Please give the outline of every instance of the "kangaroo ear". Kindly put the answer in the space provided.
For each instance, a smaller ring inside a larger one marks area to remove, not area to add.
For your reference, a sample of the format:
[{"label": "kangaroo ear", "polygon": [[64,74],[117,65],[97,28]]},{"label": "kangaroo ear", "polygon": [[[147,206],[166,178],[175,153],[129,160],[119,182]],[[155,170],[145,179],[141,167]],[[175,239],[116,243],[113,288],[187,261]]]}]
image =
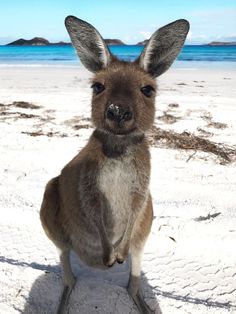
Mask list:
[{"label": "kangaroo ear", "polygon": [[182,19],[180,19],[165,26],[157,30],[151,37],[145,46],[143,51],[140,56],[138,60],[137,60],[142,68],[148,72],[154,77],[160,76],[163,73],[169,68],[179,54],[181,50],[189,30],[189,21]]},{"label": "kangaroo ear", "polygon": [[88,70],[92,72],[96,72],[104,68],[109,64],[111,57],[109,50],[100,34],[93,26],[88,23],[73,16],[68,16],[65,20],[65,25],[70,36],[72,43],[75,48],[80,59],[83,64]]}]

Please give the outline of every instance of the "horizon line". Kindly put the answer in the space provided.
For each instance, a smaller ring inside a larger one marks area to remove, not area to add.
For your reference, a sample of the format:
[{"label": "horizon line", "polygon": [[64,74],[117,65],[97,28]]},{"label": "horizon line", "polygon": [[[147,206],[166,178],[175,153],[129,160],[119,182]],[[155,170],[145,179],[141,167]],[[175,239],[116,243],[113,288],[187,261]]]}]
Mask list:
[{"label": "horizon line", "polygon": [[[55,45],[62,46],[71,45],[71,47],[73,43],[62,40],[57,41],[53,42],[49,41],[46,37],[35,36],[30,39],[26,39],[22,37],[5,44],[0,44],[0,46],[10,46],[29,47],[37,46],[35,47],[44,46],[51,46]],[[122,44],[114,43],[107,43],[107,45],[116,46],[143,46],[146,44],[138,44],[149,40],[150,39],[145,39],[136,43],[132,44],[128,43],[128,44],[121,40],[117,38],[104,38],[105,41],[120,41],[121,43]],[[205,43],[185,43],[184,46],[200,46],[209,45],[215,43],[216,43],[216,46],[221,43],[223,44],[227,44],[232,43],[232,46],[236,46],[236,41],[230,41],[212,40],[212,41]],[[34,39],[40,39],[48,41],[48,44],[28,44],[30,45],[19,44],[13,45],[13,43],[22,40],[30,41]]]}]

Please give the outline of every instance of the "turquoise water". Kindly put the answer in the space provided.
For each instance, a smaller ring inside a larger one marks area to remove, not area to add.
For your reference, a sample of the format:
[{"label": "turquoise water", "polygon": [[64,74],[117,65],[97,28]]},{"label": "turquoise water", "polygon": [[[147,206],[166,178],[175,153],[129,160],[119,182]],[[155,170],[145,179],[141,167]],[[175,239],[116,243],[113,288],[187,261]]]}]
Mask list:
[{"label": "turquoise water", "polygon": [[[74,66],[81,65],[72,46],[25,46],[27,47],[19,46],[0,46],[0,65],[5,65],[9,66],[14,65],[26,65],[30,66],[51,65]],[[182,66],[189,67],[207,64],[225,66],[236,68],[236,46],[185,46],[178,57],[178,61],[174,65],[180,67]],[[143,49],[143,46],[136,46],[128,45],[126,46],[110,46],[111,52],[119,58],[125,60],[135,60]]]}]

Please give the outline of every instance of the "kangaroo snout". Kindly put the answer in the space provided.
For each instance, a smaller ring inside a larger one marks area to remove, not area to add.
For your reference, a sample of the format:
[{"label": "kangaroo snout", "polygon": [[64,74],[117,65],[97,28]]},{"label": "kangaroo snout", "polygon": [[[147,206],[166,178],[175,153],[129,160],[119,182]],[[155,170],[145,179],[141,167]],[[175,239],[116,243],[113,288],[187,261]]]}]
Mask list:
[{"label": "kangaroo snout", "polygon": [[119,128],[123,127],[126,121],[128,121],[132,120],[133,116],[133,114],[129,106],[114,104],[110,104],[107,109],[106,114],[106,119],[113,121],[118,124],[117,125]]}]

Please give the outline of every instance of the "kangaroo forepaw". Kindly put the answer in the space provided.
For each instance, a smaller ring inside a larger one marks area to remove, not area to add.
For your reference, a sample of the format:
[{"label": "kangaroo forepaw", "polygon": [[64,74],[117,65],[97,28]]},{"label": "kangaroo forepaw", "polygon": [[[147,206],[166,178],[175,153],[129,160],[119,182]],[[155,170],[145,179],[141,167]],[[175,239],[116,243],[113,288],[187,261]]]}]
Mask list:
[{"label": "kangaroo forepaw", "polygon": [[109,253],[105,254],[103,258],[103,262],[105,266],[111,267],[117,262],[121,264],[122,263],[128,258],[128,249],[125,247],[119,247],[114,250],[114,248],[111,248]]},{"label": "kangaroo forepaw", "polygon": [[105,266],[112,267],[116,261],[116,257],[114,249],[112,248],[109,253],[105,254],[103,257],[103,262]]},{"label": "kangaroo forepaw", "polygon": [[117,252],[116,257],[117,262],[121,264],[125,262],[124,261],[128,258],[128,252]]},{"label": "kangaroo forepaw", "polygon": [[124,246],[120,246],[118,247],[117,247],[115,251],[116,255],[116,258],[117,262],[121,264],[122,263],[128,258],[129,248],[126,246],[122,247]]}]

